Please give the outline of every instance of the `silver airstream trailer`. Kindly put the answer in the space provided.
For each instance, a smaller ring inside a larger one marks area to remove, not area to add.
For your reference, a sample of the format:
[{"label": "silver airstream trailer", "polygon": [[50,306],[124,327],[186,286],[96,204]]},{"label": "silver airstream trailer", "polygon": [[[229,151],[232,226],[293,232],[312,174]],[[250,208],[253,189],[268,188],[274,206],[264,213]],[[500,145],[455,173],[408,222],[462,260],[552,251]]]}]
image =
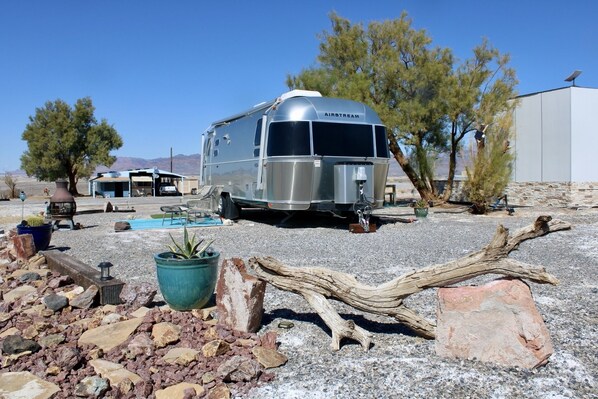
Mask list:
[{"label": "silver airstream trailer", "polygon": [[259,104],[245,112],[215,122],[202,134],[202,148],[200,185],[223,186],[218,208],[220,214],[227,218],[238,218],[240,207],[257,207],[291,212],[309,210],[343,212],[365,212],[383,205],[385,187],[389,165],[389,153],[386,130],[376,113],[366,105],[354,101],[323,97],[317,91],[293,90],[268,103]]}]

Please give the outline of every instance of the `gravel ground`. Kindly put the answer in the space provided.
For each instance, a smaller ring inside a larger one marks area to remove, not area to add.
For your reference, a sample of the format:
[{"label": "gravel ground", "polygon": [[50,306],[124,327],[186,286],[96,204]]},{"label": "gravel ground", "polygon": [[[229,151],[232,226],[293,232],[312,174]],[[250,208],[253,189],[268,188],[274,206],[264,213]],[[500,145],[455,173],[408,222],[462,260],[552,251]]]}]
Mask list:
[{"label": "gravel ground", "polygon": [[[373,333],[373,347],[365,353],[357,343],[346,341],[339,352],[330,351],[330,331],[301,297],[268,286],[262,332],[274,330],[279,332],[280,351],[289,356],[289,363],[275,371],[276,380],[250,393],[252,398],[401,398],[598,398],[598,355],[595,342],[598,337],[598,265],[598,209],[581,210],[518,208],[513,217],[499,211],[486,216],[473,216],[460,209],[434,209],[426,220],[413,223],[392,222],[393,217],[410,218],[412,209],[392,206],[376,213],[385,216],[377,232],[370,234],[351,234],[345,221],[333,217],[295,216],[283,227],[276,227],[283,215],[253,210],[244,213],[243,219],[230,226],[212,227],[194,230],[203,237],[216,239],[215,246],[225,258],[238,257],[246,260],[252,256],[272,256],[290,266],[322,266],[352,274],[363,282],[376,285],[415,269],[460,257],[487,245],[499,223],[512,230],[532,223],[537,216],[547,214],[571,223],[572,230],[552,234],[526,242],[510,256],[528,263],[542,265],[562,282],[556,287],[530,283],[535,300],[551,334],[555,352],[546,366],[534,371],[515,368],[506,368],[477,362],[444,359],[435,355],[433,342],[415,336],[391,319],[360,313],[340,303],[334,304],[342,315],[354,319],[357,324]],[[113,275],[126,282],[148,282],[157,285],[152,254],[163,251],[171,233],[176,237],[182,235],[182,230],[163,230],[114,232],[114,222],[128,217],[143,218],[159,212],[159,205],[179,203],[179,198],[112,200],[119,208],[134,207],[135,213],[90,213],[103,208],[104,200],[84,198],[77,201],[80,214],[74,219],[84,227],[76,232],[63,228],[53,234],[52,245],[93,266],[103,261],[114,263]],[[11,229],[22,216],[43,210],[43,200],[21,201],[0,202],[0,229]],[[408,299],[407,304],[430,319],[435,317],[435,290],[427,290]],[[278,329],[280,320],[292,321],[295,327],[288,330]],[[485,276],[469,282],[480,283],[496,276]]]}]

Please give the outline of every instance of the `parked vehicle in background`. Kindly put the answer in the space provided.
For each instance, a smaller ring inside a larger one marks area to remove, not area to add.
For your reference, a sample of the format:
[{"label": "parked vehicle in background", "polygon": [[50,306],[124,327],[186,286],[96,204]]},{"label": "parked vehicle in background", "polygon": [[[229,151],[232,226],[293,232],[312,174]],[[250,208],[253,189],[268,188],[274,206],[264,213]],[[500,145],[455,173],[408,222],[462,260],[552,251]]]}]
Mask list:
[{"label": "parked vehicle in background", "polygon": [[164,185],[160,186],[159,191],[160,196],[167,196],[171,195],[176,196],[180,195],[180,194],[177,189],[174,185]]}]

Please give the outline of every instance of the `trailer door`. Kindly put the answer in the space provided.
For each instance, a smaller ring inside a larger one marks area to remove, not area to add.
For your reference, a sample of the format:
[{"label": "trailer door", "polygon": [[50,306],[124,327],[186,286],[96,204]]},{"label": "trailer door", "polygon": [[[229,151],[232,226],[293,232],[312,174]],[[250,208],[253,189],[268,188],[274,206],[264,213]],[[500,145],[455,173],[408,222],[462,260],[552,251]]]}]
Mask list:
[{"label": "trailer door", "polygon": [[203,146],[202,161],[202,176],[201,183],[204,185],[212,185],[212,164],[213,160],[212,158],[213,142],[215,134],[215,130],[208,130],[205,135],[205,141]]},{"label": "trailer door", "polygon": [[267,116],[263,114],[262,118],[257,121],[254,142],[254,156],[258,158],[257,165],[258,168],[257,173],[257,177],[256,190],[260,191],[258,197],[262,198],[261,192],[263,192],[263,185],[264,157],[264,150],[265,134],[267,122]]}]

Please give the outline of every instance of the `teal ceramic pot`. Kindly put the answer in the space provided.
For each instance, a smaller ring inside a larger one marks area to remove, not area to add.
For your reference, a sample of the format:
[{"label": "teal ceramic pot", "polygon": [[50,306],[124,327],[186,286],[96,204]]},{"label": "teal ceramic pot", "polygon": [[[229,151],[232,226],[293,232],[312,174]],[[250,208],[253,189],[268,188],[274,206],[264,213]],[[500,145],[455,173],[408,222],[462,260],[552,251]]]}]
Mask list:
[{"label": "teal ceramic pot", "polygon": [[19,235],[26,234],[31,234],[35,245],[36,251],[42,251],[47,249],[50,243],[52,234],[53,228],[52,224],[44,224],[40,226],[24,226],[20,224],[17,227],[17,232]]},{"label": "teal ceramic pot", "polygon": [[428,213],[428,208],[414,208],[415,216],[419,218],[423,218],[427,217]]},{"label": "teal ceramic pot", "polygon": [[187,310],[200,308],[208,302],[214,292],[218,274],[218,264],[220,253],[216,252],[209,256],[203,258],[187,259],[175,259],[170,251],[165,253],[155,254],[154,257],[156,264],[158,285],[166,303],[174,310]]}]

